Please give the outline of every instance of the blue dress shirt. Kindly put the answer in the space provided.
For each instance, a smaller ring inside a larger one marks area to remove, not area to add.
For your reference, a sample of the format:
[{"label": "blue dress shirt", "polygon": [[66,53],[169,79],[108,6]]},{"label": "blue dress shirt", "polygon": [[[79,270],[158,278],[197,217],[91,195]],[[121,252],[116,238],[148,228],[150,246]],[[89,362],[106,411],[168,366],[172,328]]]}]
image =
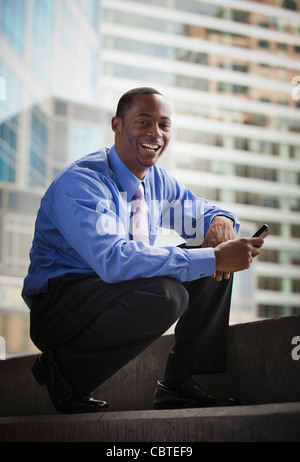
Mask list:
[{"label": "blue dress shirt", "polygon": [[96,274],[105,282],[114,283],[137,278],[148,278],[160,276],[167,276],[183,282],[213,275],[215,268],[215,254],[212,248],[198,249],[184,249],[176,247],[158,247],[153,245],[160,226],[175,230],[188,241],[195,237],[203,238],[213,219],[218,215],[224,215],[233,219],[236,233],[239,228],[239,222],[233,214],[210,205],[203,199],[197,197],[171,175],[157,165],[150,167],[143,181],[148,212],[149,238],[151,245],[133,241],[130,232],[130,211],[131,201],[141,181],[121,161],[114,146],[110,149],[104,148],[97,152],[86,156],[67,167],[52,183],[42,199],[36,220],[34,237],[30,255],[30,264],[28,274],[24,281],[22,296],[30,308],[33,296],[42,292],[46,293],[49,279],[69,273]]}]

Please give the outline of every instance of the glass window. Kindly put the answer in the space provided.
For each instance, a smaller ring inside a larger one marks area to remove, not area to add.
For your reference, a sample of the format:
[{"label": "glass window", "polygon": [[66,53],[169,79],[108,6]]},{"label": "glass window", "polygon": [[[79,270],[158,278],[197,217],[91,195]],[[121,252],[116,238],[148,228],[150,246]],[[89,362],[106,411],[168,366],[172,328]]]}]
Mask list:
[{"label": "glass window", "polygon": [[14,117],[19,113],[22,102],[22,89],[21,84],[19,80],[9,68],[0,60],[0,75],[4,78],[6,86],[6,99],[0,102],[0,122]]},{"label": "glass window", "polygon": [[55,160],[63,162],[67,162],[67,159],[68,155],[67,155],[69,147],[68,144],[68,124],[60,122],[56,122],[54,126],[54,142]]},{"label": "glass window", "polygon": [[278,278],[259,277],[259,287],[261,290],[280,291],[281,289],[281,280],[282,279]]},{"label": "glass window", "polygon": [[261,48],[265,48],[265,49],[269,48],[269,42],[265,40],[261,40],[259,41],[258,42],[258,46]]},{"label": "glass window", "polygon": [[236,194],[236,202],[239,203],[247,205],[252,205],[260,207],[273,208],[279,208],[279,199],[277,198],[269,197],[256,194],[238,191]]},{"label": "glass window", "polygon": [[70,130],[70,147],[71,157],[70,161],[73,161],[85,155],[90,153],[95,152],[102,146],[102,135],[101,131],[99,127],[76,123],[72,123]]},{"label": "glass window", "polygon": [[69,11],[65,4],[62,4],[62,23],[63,25],[61,29],[61,39],[62,47],[72,54],[74,57],[76,54],[76,48],[78,33],[78,27],[75,21],[69,12]]},{"label": "glass window", "polygon": [[293,288],[293,292],[299,293],[300,291],[300,280],[293,280],[292,284]]},{"label": "glass window", "polygon": [[37,212],[40,202],[40,197],[32,196],[28,194],[14,192],[10,192],[8,196],[8,206],[10,210],[21,213],[33,215]]},{"label": "glass window", "polygon": [[279,252],[276,250],[264,249],[264,250],[259,257],[260,261],[274,263],[278,263],[279,261]]},{"label": "glass window", "polygon": [[233,20],[237,22],[245,23],[249,23],[249,19],[250,13],[243,11],[236,10],[234,11],[233,12]]},{"label": "glass window", "polygon": [[24,52],[25,36],[26,3],[24,0],[2,0],[1,9],[1,26],[2,32],[4,36],[10,43],[15,50],[19,55],[23,55]]},{"label": "glass window", "polygon": [[159,6],[166,6],[173,9],[186,11],[188,12],[195,13],[208,16],[217,17],[222,17],[223,8],[217,5],[210,4],[209,2],[203,2],[196,0],[184,0],[186,1],[178,0],[167,0],[166,2],[162,2],[162,0],[134,0],[140,3],[144,3]]},{"label": "glass window", "polygon": [[218,85],[218,91],[226,93],[241,94],[247,94],[248,92],[248,87],[246,86],[233,84],[226,82],[219,82]]},{"label": "glass window", "polygon": [[277,49],[280,51],[286,51],[287,49],[287,45],[283,43],[278,43],[277,45]]},{"label": "glass window", "polygon": [[164,58],[174,58],[174,49],[173,47],[161,44],[149,43],[145,42],[141,40],[139,41],[131,39],[123,38],[120,41],[120,37],[104,37],[104,47],[111,49],[141,54],[151,55],[152,56]]},{"label": "glass window", "polygon": [[5,154],[6,154],[2,147],[0,145],[0,181],[14,182],[15,180],[15,164],[10,161],[10,160],[6,158]]},{"label": "glass window", "polygon": [[30,185],[39,185],[43,186],[45,184],[46,174],[46,165],[47,149],[48,135],[47,118],[43,112],[36,106],[32,111],[32,124],[31,137],[30,160]]},{"label": "glass window", "polygon": [[183,26],[181,24],[166,20],[167,19],[160,19],[156,18],[152,21],[148,16],[144,16],[131,13],[122,12],[106,9],[105,12],[105,19],[108,23],[111,22],[118,24],[126,25],[134,27],[138,27],[142,29],[149,30],[154,30],[168,33],[172,34],[181,35]]},{"label": "glass window", "polygon": [[237,165],[236,168],[236,175],[238,176],[250,178],[263,180],[270,181],[276,181],[277,176],[277,172],[275,169],[263,168],[251,166],[241,165]]},{"label": "glass window", "polygon": [[56,100],[55,103],[55,113],[61,115],[66,116],[67,114],[68,107],[67,103],[60,101]]},{"label": "glass window", "polygon": [[95,29],[98,29],[99,23],[100,5],[100,1],[98,0],[87,0],[86,10],[87,16],[90,22]]},{"label": "glass window", "polygon": [[56,0],[34,0],[33,5],[34,16],[33,19],[33,28],[32,32],[33,36],[32,42],[33,46],[33,55],[32,66],[33,70],[37,75],[45,84],[49,89],[51,84],[52,66],[53,41],[54,21]]},{"label": "glass window", "polygon": [[295,11],[297,11],[297,5],[294,0],[284,0],[282,4],[282,7],[288,9]]},{"label": "glass window", "polygon": [[283,316],[284,311],[285,311],[283,307],[282,306],[270,305],[259,305],[259,309],[258,311],[259,317],[264,318],[270,318]]},{"label": "glass window", "polygon": [[298,225],[291,225],[291,237],[300,239],[300,226]]},{"label": "glass window", "polygon": [[1,140],[13,149],[16,150],[17,148],[17,134],[9,122],[0,125],[0,136]]},{"label": "glass window", "polygon": [[15,180],[16,154],[18,145],[17,140],[18,119],[16,116],[15,118],[8,120],[0,125],[0,180],[5,181],[12,182]]},{"label": "glass window", "polygon": [[86,121],[99,123],[100,117],[100,112],[97,108],[86,106],[80,105],[76,105],[76,103],[73,107],[73,114],[74,118],[79,119],[83,119]]},{"label": "glass window", "polygon": [[143,82],[148,81],[156,82],[160,84],[166,84],[172,85],[173,83],[174,77],[173,73],[160,71],[156,70],[145,69],[119,64],[112,64],[104,63],[104,74],[116,77],[120,77],[133,80],[138,80]]}]

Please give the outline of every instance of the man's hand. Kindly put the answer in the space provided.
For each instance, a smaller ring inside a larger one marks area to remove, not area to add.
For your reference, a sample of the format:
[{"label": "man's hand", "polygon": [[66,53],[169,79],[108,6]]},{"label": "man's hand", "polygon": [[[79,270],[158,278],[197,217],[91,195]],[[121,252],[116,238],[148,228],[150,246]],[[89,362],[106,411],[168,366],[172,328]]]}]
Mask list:
[{"label": "man's hand", "polygon": [[263,245],[264,241],[262,238],[243,238],[230,241],[228,241],[218,245],[215,249],[216,263],[216,270],[226,273],[231,273],[241,271],[249,268],[254,258],[260,254],[260,247]]},{"label": "man's hand", "polygon": [[[223,243],[228,241],[232,241],[236,239],[235,233],[233,227],[233,222],[231,219],[224,216],[216,216],[212,222],[207,232],[201,248],[213,247],[214,248]],[[219,270],[216,266],[216,271],[212,277],[215,277],[217,281],[221,281],[224,276],[225,280],[230,278],[230,271],[228,272],[223,270]]]}]

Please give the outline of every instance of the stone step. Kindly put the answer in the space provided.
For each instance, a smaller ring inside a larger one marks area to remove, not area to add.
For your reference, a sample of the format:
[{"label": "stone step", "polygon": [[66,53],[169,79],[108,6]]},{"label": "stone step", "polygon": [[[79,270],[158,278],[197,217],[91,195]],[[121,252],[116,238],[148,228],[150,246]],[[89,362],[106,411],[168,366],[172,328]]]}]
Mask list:
[{"label": "stone step", "polygon": [[[153,456],[157,455],[158,445],[165,447],[172,443],[182,447],[193,447],[192,443],[203,442],[300,442],[300,403],[277,403],[260,405],[244,406],[228,408],[186,409],[179,410],[106,412],[101,414],[61,415],[10,417],[0,417],[0,442],[99,442],[106,443],[101,450],[113,450],[114,443],[153,443]],[[145,449],[141,444],[141,450],[150,451],[151,445]],[[97,457],[103,455],[97,450]],[[131,448],[138,448],[136,444]]]},{"label": "stone step", "polygon": [[72,416],[61,415],[51,404],[46,388],[38,385],[32,376],[31,367],[37,356],[21,357],[0,361],[0,441],[68,441],[139,442],[246,441],[299,441],[300,423],[300,356],[294,339],[300,337],[300,316],[289,317],[230,326],[229,331],[227,371],[223,373],[194,377],[202,387],[216,395],[241,399],[242,407],[226,408],[152,411],[152,402],[157,380],[162,378],[169,350],[174,341],[173,335],[163,336],[93,392],[93,397],[108,401],[110,412],[101,414],[88,414]]},{"label": "stone step", "polygon": [[[213,394],[221,396],[232,396],[239,399],[245,405],[290,402],[300,402],[300,357],[293,355],[295,346],[292,342],[294,338],[300,336],[300,316],[282,318],[229,326],[228,363],[226,372],[199,377],[198,383]],[[96,390],[92,395],[96,398],[108,401],[111,411],[151,410],[157,380],[163,378],[168,352],[174,341],[173,335],[167,335],[160,338]],[[0,417],[57,414],[50,401],[45,387],[40,387],[32,377],[31,367],[37,356],[26,356],[0,361]]]}]

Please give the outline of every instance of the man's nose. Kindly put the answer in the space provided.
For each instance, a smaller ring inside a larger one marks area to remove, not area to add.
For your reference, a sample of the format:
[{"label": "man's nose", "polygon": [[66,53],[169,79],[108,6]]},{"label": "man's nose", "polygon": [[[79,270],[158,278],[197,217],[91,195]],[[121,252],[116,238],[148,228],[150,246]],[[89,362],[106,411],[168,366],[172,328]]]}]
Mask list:
[{"label": "man's nose", "polygon": [[159,124],[154,123],[150,125],[148,129],[149,134],[156,138],[161,138],[162,136],[162,131],[159,125]]}]

